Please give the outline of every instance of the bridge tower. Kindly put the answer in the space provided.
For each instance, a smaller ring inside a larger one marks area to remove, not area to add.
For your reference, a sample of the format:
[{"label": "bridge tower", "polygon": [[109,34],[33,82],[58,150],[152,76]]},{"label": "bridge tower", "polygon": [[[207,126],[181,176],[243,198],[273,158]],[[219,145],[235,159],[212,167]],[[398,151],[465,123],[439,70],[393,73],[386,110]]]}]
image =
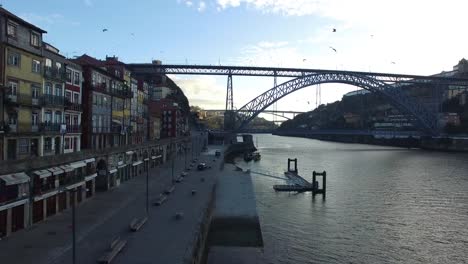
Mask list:
[{"label": "bridge tower", "polygon": [[233,130],[235,127],[235,116],[233,100],[234,100],[233,95],[233,89],[232,74],[228,75],[227,83],[226,102],[226,106],[224,116],[224,130],[229,131],[229,130]]}]

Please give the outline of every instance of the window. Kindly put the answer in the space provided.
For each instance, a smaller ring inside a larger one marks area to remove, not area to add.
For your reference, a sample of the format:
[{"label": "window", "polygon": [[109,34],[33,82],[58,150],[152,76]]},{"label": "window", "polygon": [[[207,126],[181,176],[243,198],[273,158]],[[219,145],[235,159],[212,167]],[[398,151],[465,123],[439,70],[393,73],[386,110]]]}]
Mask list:
[{"label": "window", "polygon": [[12,23],[8,23],[7,28],[7,34],[9,37],[13,37],[16,38],[17,36],[17,27],[16,25]]},{"label": "window", "polygon": [[52,60],[47,58],[46,58],[45,62],[45,66],[48,67],[52,67]]},{"label": "window", "polygon": [[92,117],[92,124],[93,128],[97,127],[97,126],[96,122],[97,118],[94,114]]},{"label": "window", "polygon": [[52,121],[52,112],[50,111],[46,111],[45,114],[45,122],[51,123]]},{"label": "window", "polygon": [[36,33],[31,33],[31,45],[35,47],[39,47],[40,43],[40,36]]},{"label": "window", "polygon": [[17,95],[18,83],[17,81],[9,81],[8,84],[9,90],[8,94],[11,95]]},{"label": "window", "polygon": [[79,125],[79,120],[77,115],[73,116],[73,125]]},{"label": "window", "polygon": [[32,118],[31,122],[33,126],[37,126],[38,124],[38,113],[32,113]]},{"label": "window", "polygon": [[62,65],[60,62],[56,62],[56,67],[59,71],[61,69]]},{"label": "window", "polygon": [[58,96],[63,96],[62,93],[62,85],[60,84],[56,84],[55,87],[55,95]]},{"label": "window", "polygon": [[76,85],[80,85],[80,76],[79,72],[74,72],[74,76],[73,83]]},{"label": "window", "polygon": [[52,84],[48,82],[48,83],[45,84],[45,94],[50,95],[52,95]]},{"label": "window", "polygon": [[67,69],[66,72],[66,79],[67,83],[72,83],[72,71],[69,69]]},{"label": "window", "polygon": [[68,126],[73,125],[71,123],[71,119],[69,114],[66,114],[65,117],[65,122],[67,125]]},{"label": "window", "polygon": [[19,139],[19,152],[20,154],[24,154],[29,153],[29,139]]},{"label": "window", "polygon": [[20,67],[21,56],[20,54],[15,52],[9,51],[8,54],[8,64],[12,66]]},{"label": "window", "polygon": [[72,99],[72,92],[70,91],[65,91],[65,96],[67,100],[67,101],[72,102],[73,102]]},{"label": "window", "polygon": [[36,73],[40,73],[41,67],[41,62],[37,60],[34,60],[33,58],[32,63],[32,72]]},{"label": "window", "polygon": [[60,111],[56,111],[55,114],[55,123],[57,124],[61,124],[62,122],[62,116]]},{"label": "window", "polygon": [[79,93],[73,93],[73,102],[77,104],[81,103],[80,102],[79,97]]},{"label": "window", "polygon": [[11,112],[13,113],[9,113],[8,116],[8,121],[9,125],[16,125],[17,123],[17,113],[15,112]]},{"label": "window", "polygon": [[33,99],[37,99],[39,98],[40,90],[40,86],[32,84],[31,87],[32,97]]},{"label": "window", "polygon": [[72,144],[71,143],[71,138],[65,138],[65,149],[71,149]]},{"label": "window", "polygon": [[51,151],[52,149],[52,138],[50,137],[46,137],[44,140],[44,151]]}]

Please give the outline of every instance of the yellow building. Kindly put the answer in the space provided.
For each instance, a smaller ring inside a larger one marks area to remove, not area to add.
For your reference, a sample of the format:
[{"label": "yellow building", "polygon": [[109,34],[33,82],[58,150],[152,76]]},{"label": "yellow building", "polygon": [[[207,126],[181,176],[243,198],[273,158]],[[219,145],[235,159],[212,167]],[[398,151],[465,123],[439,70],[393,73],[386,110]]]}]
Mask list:
[{"label": "yellow building", "polygon": [[1,49],[3,54],[5,54],[5,68],[2,74],[5,91],[5,98],[3,115],[3,119],[6,124],[6,129],[3,141],[3,158],[11,160],[36,156],[40,156],[40,141],[41,137],[40,120],[40,116],[42,101],[42,87],[43,81],[42,68],[43,64],[42,49],[42,35],[45,31],[21,19],[2,9],[2,14],[7,18],[1,21],[7,24],[2,26],[7,29],[4,36],[2,36]]}]

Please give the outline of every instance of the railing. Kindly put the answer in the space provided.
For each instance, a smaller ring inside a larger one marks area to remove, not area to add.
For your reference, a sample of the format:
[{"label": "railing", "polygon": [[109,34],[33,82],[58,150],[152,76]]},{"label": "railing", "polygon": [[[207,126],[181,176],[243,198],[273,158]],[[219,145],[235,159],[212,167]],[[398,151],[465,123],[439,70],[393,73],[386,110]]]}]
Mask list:
[{"label": "railing", "polygon": [[110,131],[110,127],[94,127],[92,128],[93,132],[94,133],[109,133]]},{"label": "railing", "polygon": [[81,133],[81,125],[68,125],[67,123],[66,128],[67,133]]},{"label": "railing", "polygon": [[50,105],[63,106],[64,104],[64,99],[66,99],[62,96],[52,95],[43,95],[41,98],[41,103],[44,105]]},{"label": "railing", "polygon": [[17,133],[22,133],[39,132],[40,128],[38,124],[33,124],[25,122],[20,122],[16,124],[5,124],[7,123],[0,124],[0,130],[4,130],[4,132],[8,134]]},{"label": "railing", "polygon": [[88,84],[93,88],[93,90],[99,91],[108,92],[108,88],[106,83],[105,82],[101,83],[96,83],[90,82],[86,83],[85,81],[85,85]]},{"label": "railing", "polygon": [[44,132],[60,132],[61,123],[44,122],[40,124],[40,130]]},{"label": "railing", "polygon": [[133,96],[131,91],[126,89],[121,90],[117,89],[113,89],[111,92],[113,95],[123,97],[132,98]]},{"label": "railing", "polygon": [[56,79],[62,81],[66,81],[66,72],[64,68],[61,68],[44,66],[44,71],[43,73],[45,78],[52,79]]},{"label": "railing", "polygon": [[77,103],[71,102],[67,100],[65,102],[65,110],[69,110],[74,111],[82,112],[82,105]]},{"label": "railing", "polygon": [[40,100],[37,98],[33,98],[31,94],[27,94],[19,93],[20,94],[12,95],[6,95],[4,99],[5,104],[9,105],[10,104],[16,105],[35,106],[40,106]]}]

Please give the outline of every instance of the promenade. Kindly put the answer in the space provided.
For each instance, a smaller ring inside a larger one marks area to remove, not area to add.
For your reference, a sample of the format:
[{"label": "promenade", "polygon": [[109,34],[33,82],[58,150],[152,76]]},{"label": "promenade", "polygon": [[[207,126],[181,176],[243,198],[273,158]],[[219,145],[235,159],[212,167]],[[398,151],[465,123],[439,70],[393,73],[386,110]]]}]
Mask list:
[{"label": "promenade", "polygon": [[[126,248],[115,258],[114,263],[182,263],[187,256],[195,236],[195,232],[199,220],[210,198],[222,160],[214,158],[213,149],[200,154],[198,162],[205,162],[213,168],[198,172],[194,166],[188,176],[180,183],[176,183],[175,191],[168,196],[168,200],[161,206],[151,205],[167,187],[171,186],[171,162],[169,161],[160,167],[150,169],[149,182],[150,203],[148,221],[138,232],[132,233],[129,229],[129,224],[134,217],[144,217],[146,213],[146,175],[142,174],[112,190],[105,192],[97,193],[95,197],[78,206],[76,211],[77,237],[77,263],[95,263],[105,252],[114,238],[118,236],[128,242]],[[0,258],[3,263],[33,263],[40,264],[63,263],[72,263],[72,245],[71,210],[67,210],[61,214],[46,220],[16,234],[0,241]],[[184,169],[184,155],[180,155],[175,159],[174,177],[178,178]],[[185,216],[180,220],[175,220],[174,216],[177,212],[182,212]],[[187,155],[187,167],[190,162],[191,155]],[[191,194],[191,190],[197,190],[196,196]]]}]

